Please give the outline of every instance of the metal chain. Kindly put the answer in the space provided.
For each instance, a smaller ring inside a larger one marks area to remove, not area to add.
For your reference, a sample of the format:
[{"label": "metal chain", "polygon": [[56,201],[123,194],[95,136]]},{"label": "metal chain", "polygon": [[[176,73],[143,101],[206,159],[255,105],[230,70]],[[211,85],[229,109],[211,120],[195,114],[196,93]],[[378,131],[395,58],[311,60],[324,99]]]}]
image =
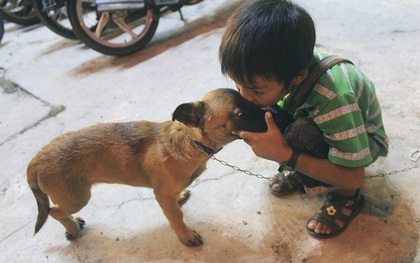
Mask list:
[{"label": "metal chain", "polygon": [[407,172],[414,169],[419,168],[420,168],[420,164],[410,167],[407,167],[400,170],[397,170],[386,173],[381,173],[374,175],[364,177],[367,179],[382,177],[384,177],[390,175],[395,175],[399,173]]},{"label": "metal chain", "polygon": [[[263,179],[270,180],[270,178],[262,175],[254,173],[248,170],[244,170],[236,166],[230,164],[225,161],[221,160],[217,158],[214,155],[210,157],[211,159],[216,161],[225,166],[232,168],[233,170],[241,172],[246,174],[250,176],[254,176],[260,179]],[[390,175],[395,175],[400,173],[407,172],[414,169],[420,168],[420,164],[414,166],[401,169],[402,170],[395,170],[391,172],[385,173],[381,173],[374,175],[369,176],[365,176],[366,179],[369,179],[383,177]]]},{"label": "metal chain", "polygon": [[221,160],[217,158],[214,155],[210,157],[211,159],[216,161],[220,163],[225,166],[229,167],[236,171],[242,172],[248,175],[257,177],[257,178],[269,180],[271,178],[267,177],[266,177],[260,174],[256,174],[251,172],[252,171],[244,170],[236,166],[232,165],[231,165],[225,161]]}]

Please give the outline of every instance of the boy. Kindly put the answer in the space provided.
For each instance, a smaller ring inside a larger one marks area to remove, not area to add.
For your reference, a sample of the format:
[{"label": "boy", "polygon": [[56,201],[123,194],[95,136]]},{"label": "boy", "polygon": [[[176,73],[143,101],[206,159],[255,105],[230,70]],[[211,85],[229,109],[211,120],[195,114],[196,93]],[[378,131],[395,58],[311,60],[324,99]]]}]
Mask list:
[{"label": "boy", "polygon": [[222,72],[230,77],[243,97],[261,107],[287,111],[293,106],[298,108],[292,113],[294,121],[283,133],[277,127],[270,112],[265,113],[268,129],[266,133],[234,132],[250,145],[257,156],[280,163],[279,173],[269,182],[272,193],[278,196],[285,196],[303,188],[306,192],[316,194],[328,191],[327,200],[321,208],[307,223],[307,231],[313,236],[320,238],[335,237],[344,231],[354,217],[359,213],[364,200],[360,192],[365,173],[365,166],[371,164],[380,156],[386,156],[388,151],[388,140],[382,122],[380,105],[376,96],[373,83],[357,68],[350,63],[341,63],[334,66],[320,77],[302,105],[294,105],[294,96],[311,68],[328,54],[314,51],[315,39],[315,29],[313,20],[303,8],[287,0],[256,0],[244,2],[234,13],[229,21],[220,46],[219,53]]}]

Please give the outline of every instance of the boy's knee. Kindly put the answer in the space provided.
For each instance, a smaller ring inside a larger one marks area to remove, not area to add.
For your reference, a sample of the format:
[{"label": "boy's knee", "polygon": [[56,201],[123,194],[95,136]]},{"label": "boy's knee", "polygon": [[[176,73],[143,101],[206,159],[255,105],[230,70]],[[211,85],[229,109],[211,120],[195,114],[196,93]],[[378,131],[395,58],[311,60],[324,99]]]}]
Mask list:
[{"label": "boy's knee", "polygon": [[309,118],[305,118],[303,119],[299,119],[294,122],[286,129],[285,134],[285,138],[288,144],[292,147],[306,154],[321,158],[326,158],[328,154],[329,146],[325,141],[323,133],[321,131],[313,120]]}]

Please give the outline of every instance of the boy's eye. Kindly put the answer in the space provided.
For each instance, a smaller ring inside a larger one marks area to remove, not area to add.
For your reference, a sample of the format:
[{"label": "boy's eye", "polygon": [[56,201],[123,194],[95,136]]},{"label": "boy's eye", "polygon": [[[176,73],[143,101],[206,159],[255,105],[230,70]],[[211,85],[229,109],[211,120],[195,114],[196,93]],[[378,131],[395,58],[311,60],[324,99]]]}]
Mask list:
[{"label": "boy's eye", "polygon": [[254,94],[259,96],[264,94],[265,93],[259,90],[253,90],[253,92]]}]

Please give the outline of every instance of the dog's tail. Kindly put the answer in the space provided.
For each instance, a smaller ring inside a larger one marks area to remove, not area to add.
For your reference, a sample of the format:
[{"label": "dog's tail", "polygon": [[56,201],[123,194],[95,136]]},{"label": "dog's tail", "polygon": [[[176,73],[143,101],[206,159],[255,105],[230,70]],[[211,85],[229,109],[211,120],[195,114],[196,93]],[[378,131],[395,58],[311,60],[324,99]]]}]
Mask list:
[{"label": "dog's tail", "polygon": [[29,165],[27,172],[27,177],[28,183],[36,199],[37,204],[38,208],[38,214],[36,223],[35,227],[35,231],[34,235],[40,230],[46,221],[48,217],[50,209],[50,205],[48,196],[39,188],[37,175],[35,171]]}]

